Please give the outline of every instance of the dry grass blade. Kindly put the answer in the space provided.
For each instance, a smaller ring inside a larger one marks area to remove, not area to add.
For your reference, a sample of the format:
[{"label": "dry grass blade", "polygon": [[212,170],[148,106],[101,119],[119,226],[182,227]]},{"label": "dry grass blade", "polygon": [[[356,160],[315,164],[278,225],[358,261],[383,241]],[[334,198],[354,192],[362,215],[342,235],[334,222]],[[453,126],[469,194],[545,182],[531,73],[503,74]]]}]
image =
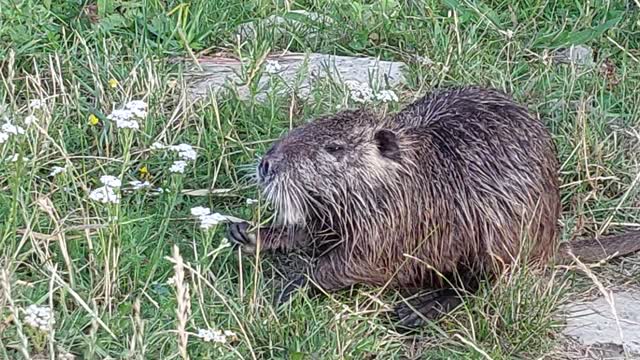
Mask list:
[{"label": "dry grass blade", "polygon": [[0,287],[2,290],[3,300],[8,303],[8,308],[11,313],[18,337],[20,341],[18,347],[21,353],[25,359],[31,359],[29,352],[29,347],[28,340],[23,331],[23,327],[20,318],[20,314],[13,300],[11,288],[12,289],[10,277],[6,267],[2,267],[0,270]]},{"label": "dry grass blade", "polygon": [[187,321],[190,315],[190,302],[189,285],[185,282],[184,275],[184,264],[177,245],[173,245],[172,260],[174,264],[174,283],[176,290],[177,310],[176,308],[177,322],[178,346],[180,352],[180,356],[185,360],[189,359],[187,350],[188,334],[186,330]]}]

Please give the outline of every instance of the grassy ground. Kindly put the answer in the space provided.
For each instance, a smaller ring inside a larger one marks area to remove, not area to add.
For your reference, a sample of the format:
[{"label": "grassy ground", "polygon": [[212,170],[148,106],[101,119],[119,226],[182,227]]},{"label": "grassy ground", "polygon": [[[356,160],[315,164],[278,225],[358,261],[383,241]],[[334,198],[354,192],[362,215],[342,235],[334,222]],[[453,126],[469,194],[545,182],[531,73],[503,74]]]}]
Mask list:
[{"label": "grassy ground", "polygon": [[[229,97],[212,98],[196,104],[187,101],[182,66],[170,60],[177,56],[189,58],[222,50],[244,56],[250,74],[266,53],[284,50],[372,56],[409,63],[409,84],[400,90],[400,103],[384,104],[390,112],[437,85],[486,84],[507,90],[541,116],[554,135],[561,163],[564,239],[640,224],[637,156],[640,149],[640,19],[635,1],[520,1],[513,5],[496,1],[269,1],[194,0],[190,2],[168,1],[41,1],[0,0],[0,117],[24,128],[26,133],[12,136],[0,145],[0,358],[47,357],[74,354],[78,358],[179,358],[187,352],[192,359],[291,359],[490,358],[495,359],[559,357],[557,307],[571,295],[574,272],[556,271],[540,280],[523,267],[491,288],[486,287],[455,314],[413,336],[398,334],[384,319],[393,294],[365,288],[312,300],[299,296],[279,313],[271,307],[274,277],[269,271],[269,262],[245,258],[225,246],[223,224],[204,232],[189,212],[193,206],[211,207],[212,211],[248,219],[266,216],[267,204],[247,205],[247,199],[260,199],[249,178],[256,157],[287,128],[318,115],[357,105],[343,92],[334,88],[316,88],[309,103],[298,102],[290,113],[291,98],[271,95],[266,103]],[[242,23],[303,8],[332,18],[331,27],[306,21],[305,27],[283,34],[265,27],[256,39],[238,42],[233,31]],[[138,129],[119,129],[105,117],[131,99],[148,102],[148,112]],[[580,66],[553,63],[551,53],[569,45],[584,45],[594,50],[595,65]],[[188,162],[183,174],[169,172],[176,153],[152,149],[153,142],[194,145],[198,158]],[[121,178],[120,204],[103,204],[88,197],[104,174]],[[32,304],[52,307],[55,323],[45,332],[30,328],[23,312]],[[208,342],[197,336],[199,328],[234,331],[226,343]],[[150,181],[152,188],[129,191],[129,180]],[[66,167],[66,171],[50,177],[53,166]],[[636,285],[640,276],[626,274]]]}]

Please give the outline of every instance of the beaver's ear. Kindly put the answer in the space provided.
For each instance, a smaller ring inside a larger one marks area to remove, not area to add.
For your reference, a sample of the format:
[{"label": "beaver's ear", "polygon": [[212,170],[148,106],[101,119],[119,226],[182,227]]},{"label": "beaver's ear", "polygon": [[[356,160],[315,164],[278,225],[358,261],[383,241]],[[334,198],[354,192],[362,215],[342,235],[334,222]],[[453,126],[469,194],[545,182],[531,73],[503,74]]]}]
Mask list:
[{"label": "beaver's ear", "polygon": [[399,146],[398,139],[395,133],[389,130],[383,129],[377,131],[374,135],[374,139],[377,146],[381,154],[386,157],[395,160],[400,160],[400,150]]}]

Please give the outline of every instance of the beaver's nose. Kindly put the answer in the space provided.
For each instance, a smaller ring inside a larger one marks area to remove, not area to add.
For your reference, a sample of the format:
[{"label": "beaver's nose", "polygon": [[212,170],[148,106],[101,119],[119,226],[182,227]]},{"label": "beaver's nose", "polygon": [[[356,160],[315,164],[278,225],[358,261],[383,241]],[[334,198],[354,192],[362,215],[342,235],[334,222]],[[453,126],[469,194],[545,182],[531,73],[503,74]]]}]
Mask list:
[{"label": "beaver's nose", "polygon": [[258,167],[258,171],[259,177],[263,179],[267,177],[268,177],[269,174],[271,169],[270,162],[270,161],[266,156],[261,159],[261,160]]}]

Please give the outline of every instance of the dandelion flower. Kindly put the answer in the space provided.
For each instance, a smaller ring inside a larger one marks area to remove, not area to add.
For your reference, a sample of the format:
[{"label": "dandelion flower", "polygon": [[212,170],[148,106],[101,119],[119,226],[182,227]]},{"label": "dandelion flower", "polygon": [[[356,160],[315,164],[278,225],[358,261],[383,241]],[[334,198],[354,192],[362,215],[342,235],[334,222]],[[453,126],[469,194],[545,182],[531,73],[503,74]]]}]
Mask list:
[{"label": "dandelion flower", "polygon": [[282,68],[278,61],[267,60],[265,68],[265,71],[270,74],[273,74],[279,72]]},{"label": "dandelion flower", "polygon": [[174,161],[172,165],[169,169],[170,172],[177,173],[184,173],[185,168],[187,164],[186,161],[178,160],[180,161]]},{"label": "dandelion flower", "polygon": [[28,115],[30,116],[25,117],[24,121],[25,125],[29,126],[30,125],[38,121],[37,117],[33,115]]},{"label": "dandelion flower", "polygon": [[66,168],[64,167],[53,166],[51,171],[49,175],[51,177],[55,176],[66,171]]},{"label": "dandelion flower", "polygon": [[191,214],[194,216],[198,216],[209,215],[211,212],[212,211],[208,208],[200,206],[196,206],[198,207],[191,208]]},{"label": "dandelion flower", "polygon": [[108,187],[115,188],[117,188],[121,186],[121,181],[117,178],[113,176],[109,175],[104,175],[100,177],[100,182],[104,185]]},{"label": "dandelion flower", "polygon": [[139,170],[140,176],[144,177],[148,177],[149,175],[149,171],[146,165],[143,165]]},{"label": "dandelion flower", "polygon": [[40,330],[47,333],[51,331],[51,325],[55,323],[51,309],[48,307],[39,306],[35,305],[31,305],[26,308],[24,322],[28,325],[32,327]]},{"label": "dandelion flower", "polygon": [[94,190],[89,194],[89,198],[92,200],[103,203],[110,203],[117,204],[119,203],[119,199],[118,195],[114,192],[113,188],[108,186],[104,186]]},{"label": "dandelion flower", "polygon": [[98,124],[99,123],[99,119],[96,115],[92,114],[89,115],[88,123],[92,126],[94,126]]},{"label": "dandelion flower", "polygon": [[118,80],[112,78],[108,80],[108,85],[112,88],[116,88],[119,84]]}]

